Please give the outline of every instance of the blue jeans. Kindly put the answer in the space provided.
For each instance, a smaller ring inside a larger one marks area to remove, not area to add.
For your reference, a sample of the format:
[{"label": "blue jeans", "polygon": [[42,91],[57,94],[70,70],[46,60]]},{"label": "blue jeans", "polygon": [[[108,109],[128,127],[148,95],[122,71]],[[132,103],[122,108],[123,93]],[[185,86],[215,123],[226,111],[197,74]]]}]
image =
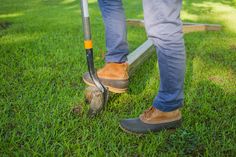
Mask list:
[{"label": "blue jeans", "polygon": [[[172,111],[181,107],[183,103],[184,96],[183,89],[185,70],[186,65],[185,64],[186,59],[184,42],[183,38],[182,27],[182,23],[180,17],[180,12],[182,4],[182,0],[143,0],[144,19],[146,31],[149,39],[152,39],[157,51],[158,60],[160,75],[160,85],[158,93],[153,102],[153,106],[158,109],[162,111],[167,112]],[[103,18],[105,24],[106,34],[106,45],[107,49],[106,58],[106,62],[123,62],[127,61],[128,49],[126,30],[126,25],[124,12],[121,0],[98,0],[100,8]]]}]

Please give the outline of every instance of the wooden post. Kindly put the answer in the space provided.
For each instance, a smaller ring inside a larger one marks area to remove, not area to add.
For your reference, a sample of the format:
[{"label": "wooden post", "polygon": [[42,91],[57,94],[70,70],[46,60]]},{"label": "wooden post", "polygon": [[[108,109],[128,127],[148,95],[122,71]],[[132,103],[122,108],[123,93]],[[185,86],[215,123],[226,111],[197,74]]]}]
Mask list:
[{"label": "wooden post", "polygon": [[[192,32],[207,31],[217,31],[221,30],[221,25],[217,24],[210,24],[194,23],[183,23],[183,32],[186,33]],[[143,20],[135,19],[128,19],[127,22],[128,25],[130,25],[144,27],[144,22]]]},{"label": "wooden post", "polygon": [[148,40],[146,41],[135,50],[131,53],[128,56],[129,72],[130,77],[141,63],[142,64],[145,60],[149,58],[155,50],[153,43],[151,40]]}]

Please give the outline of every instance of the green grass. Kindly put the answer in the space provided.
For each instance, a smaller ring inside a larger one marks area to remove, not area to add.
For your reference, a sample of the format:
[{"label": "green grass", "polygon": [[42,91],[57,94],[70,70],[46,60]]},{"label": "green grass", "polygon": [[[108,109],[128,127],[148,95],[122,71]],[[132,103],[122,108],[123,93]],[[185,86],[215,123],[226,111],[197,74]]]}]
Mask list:
[{"label": "green grass", "polygon": [[[131,79],[129,92],[121,95],[116,94],[112,96],[104,112],[93,120],[86,117],[87,106],[84,106],[83,114],[78,116],[71,113],[73,107],[83,102],[85,86],[81,78],[82,74],[87,71],[82,34],[79,1],[69,0],[0,0],[0,23],[8,21],[12,24],[7,28],[0,27],[0,143],[0,156],[116,156],[236,156],[236,1],[230,0],[221,1],[217,0],[192,0],[184,1],[182,15],[183,21],[211,23],[218,23],[223,25],[223,30],[218,32],[203,32],[186,34],[185,39],[187,54],[187,67],[185,83],[185,102],[182,111],[184,119],[183,126],[175,131],[164,131],[139,137],[122,132],[118,127],[120,118],[136,117],[145,109],[151,105],[159,84],[159,74],[157,68],[155,55],[143,65]],[[90,7],[96,66],[100,68],[103,64],[102,54],[105,50],[104,28],[101,16],[96,1],[90,1]],[[147,39],[143,28],[128,27],[128,36],[130,51]],[[132,1],[124,0],[127,18],[143,18],[141,1]]]}]

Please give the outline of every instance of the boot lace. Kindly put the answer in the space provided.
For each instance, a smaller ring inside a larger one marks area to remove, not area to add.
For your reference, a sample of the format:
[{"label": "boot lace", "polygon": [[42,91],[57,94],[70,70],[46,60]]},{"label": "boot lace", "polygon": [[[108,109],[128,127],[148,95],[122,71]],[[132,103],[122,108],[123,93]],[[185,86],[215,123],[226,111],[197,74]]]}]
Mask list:
[{"label": "boot lace", "polygon": [[155,110],[156,109],[152,106],[150,107],[146,110],[145,110],[143,114],[144,118],[149,118]]}]

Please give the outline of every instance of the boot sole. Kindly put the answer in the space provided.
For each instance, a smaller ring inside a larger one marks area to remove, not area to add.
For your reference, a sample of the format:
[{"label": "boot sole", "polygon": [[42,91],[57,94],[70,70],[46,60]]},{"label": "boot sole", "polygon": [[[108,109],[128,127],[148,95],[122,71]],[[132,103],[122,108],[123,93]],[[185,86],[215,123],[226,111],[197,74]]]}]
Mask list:
[{"label": "boot sole", "polygon": [[138,136],[143,136],[144,134],[145,133],[140,133],[132,132],[128,130],[127,130],[124,128],[119,124],[120,129],[125,132],[129,134],[135,135]]},{"label": "boot sole", "polygon": [[[110,92],[117,93],[123,93],[127,92],[128,88],[120,89],[122,88],[116,88],[109,86],[104,85],[106,86],[104,87],[107,87]],[[87,85],[95,87],[95,85],[89,82],[83,78],[83,80]]]},{"label": "boot sole", "polygon": [[166,130],[171,131],[175,130],[174,131],[181,126],[182,122],[182,119],[175,121],[169,123],[176,123],[173,125],[167,126],[167,127],[157,131],[150,131],[145,133],[133,132],[124,128],[123,128],[121,124],[119,124],[119,126],[121,129],[122,130],[127,133],[130,134],[140,136],[144,135],[148,133],[155,133]]}]

